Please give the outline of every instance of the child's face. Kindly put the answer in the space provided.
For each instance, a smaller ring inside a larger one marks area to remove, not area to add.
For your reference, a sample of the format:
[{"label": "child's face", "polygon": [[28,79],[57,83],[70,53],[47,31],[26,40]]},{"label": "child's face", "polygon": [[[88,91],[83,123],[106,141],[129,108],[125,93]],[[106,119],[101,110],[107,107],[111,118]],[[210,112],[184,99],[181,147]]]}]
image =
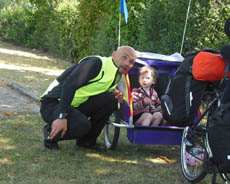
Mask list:
[{"label": "child's face", "polygon": [[154,81],[153,78],[151,74],[151,72],[147,72],[139,76],[139,84],[144,88],[149,88],[153,83],[154,85]]}]

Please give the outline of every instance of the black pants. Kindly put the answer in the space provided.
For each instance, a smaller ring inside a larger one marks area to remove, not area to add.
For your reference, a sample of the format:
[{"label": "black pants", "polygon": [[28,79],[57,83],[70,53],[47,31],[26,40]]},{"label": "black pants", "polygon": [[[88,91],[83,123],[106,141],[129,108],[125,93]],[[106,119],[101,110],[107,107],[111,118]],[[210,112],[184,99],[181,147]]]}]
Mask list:
[{"label": "black pants", "polygon": [[[97,138],[100,134],[109,117],[112,113],[117,107],[117,101],[112,93],[105,93],[90,97],[88,100],[76,108],[71,107],[68,112],[67,123],[67,131],[64,137],[61,139],[61,131],[55,138],[55,140],[62,140],[78,139],[78,143],[82,144],[86,143],[87,144],[95,144]],[[51,125],[53,121],[57,119],[59,115],[57,111],[59,107],[59,100],[50,99],[48,100],[44,99],[41,103],[41,107],[40,112],[42,117],[45,122]]]}]

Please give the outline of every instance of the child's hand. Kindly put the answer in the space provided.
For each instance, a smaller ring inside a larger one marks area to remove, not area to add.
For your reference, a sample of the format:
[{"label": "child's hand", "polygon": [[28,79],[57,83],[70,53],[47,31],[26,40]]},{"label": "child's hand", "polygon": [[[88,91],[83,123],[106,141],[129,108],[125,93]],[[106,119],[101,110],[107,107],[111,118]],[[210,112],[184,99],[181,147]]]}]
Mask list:
[{"label": "child's hand", "polygon": [[140,97],[138,92],[136,91],[139,89],[135,88],[134,88],[131,94],[133,101],[133,102],[137,102],[138,101]]}]

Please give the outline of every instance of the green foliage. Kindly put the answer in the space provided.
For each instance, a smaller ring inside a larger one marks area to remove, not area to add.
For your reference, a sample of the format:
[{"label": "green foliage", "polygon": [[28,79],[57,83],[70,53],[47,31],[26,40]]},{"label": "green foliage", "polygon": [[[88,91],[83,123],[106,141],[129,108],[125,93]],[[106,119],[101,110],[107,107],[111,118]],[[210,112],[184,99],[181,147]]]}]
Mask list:
[{"label": "green foliage", "polygon": [[45,6],[38,5],[36,11],[32,13],[35,20],[34,31],[30,36],[27,43],[27,46],[42,49],[46,51],[49,51],[63,57],[70,58],[74,51],[74,46],[73,46],[76,41],[75,34],[75,27],[77,24],[77,13],[76,9],[77,3],[71,2],[72,1],[68,1],[61,3],[57,4],[56,6],[48,4]]},{"label": "green foliage", "polygon": [[88,49],[90,54],[105,55],[109,56],[110,54],[111,56],[112,51],[116,49],[118,45],[118,34],[119,14],[119,7],[120,1],[107,0],[104,4],[104,9],[102,10],[104,15],[103,17],[99,17],[97,21],[98,29],[95,31],[94,36],[95,34],[93,41],[92,39],[92,44],[90,44]]},{"label": "green foliage", "polygon": [[[0,13],[0,37],[5,40],[50,52],[63,57],[70,59],[75,62],[87,55],[110,55],[113,50],[117,48],[118,44],[119,16],[120,0],[20,0],[13,0],[9,1],[1,1],[0,8],[4,6]],[[186,16],[189,0],[179,0],[175,1],[169,0],[126,0],[129,15],[128,24],[125,23],[124,15],[121,15],[121,20],[120,45],[129,45],[141,51],[169,54],[180,51]],[[192,1],[183,48],[183,53],[189,50],[200,49],[210,47],[218,50],[220,46],[228,42],[223,30],[225,20],[229,17],[230,7],[228,0],[200,0],[198,1]]]},{"label": "green foliage", "polygon": [[[53,8],[52,7],[47,5],[47,6],[38,7],[34,6],[34,10],[30,12],[33,21],[29,22],[29,25],[33,28],[30,30],[33,30],[29,36],[28,35],[27,46],[32,47],[38,48],[46,51],[51,50],[53,49],[51,48],[57,46],[56,39],[56,32],[52,32],[53,21],[52,21],[55,17],[55,13]],[[53,40],[53,45],[50,49],[50,44],[48,43],[52,42]],[[28,8],[28,12],[30,11]]]},{"label": "green foliage", "polygon": [[1,10],[0,19],[1,23],[0,24],[0,35],[3,39],[14,42],[14,43],[19,44],[26,44],[26,23],[25,25],[26,15],[25,10],[17,5],[13,6],[10,6],[6,7]]},{"label": "green foliage", "polygon": [[[79,49],[80,58],[91,53],[89,51],[95,39],[97,30],[101,29],[101,25],[100,20],[104,20],[107,15],[109,10],[107,9],[110,4],[113,8],[114,6],[114,1],[112,0],[106,0],[108,1],[100,0],[87,0],[89,1],[83,0],[78,0],[79,4],[78,9],[78,24],[77,32],[76,34],[79,39],[78,45],[79,45],[78,49]],[[113,12],[109,12],[113,14],[115,13]]]},{"label": "green foliage", "polygon": [[207,1],[205,0],[201,0],[199,1],[194,1],[192,5],[190,16],[188,23],[187,38],[186,36],[185,47],[185,51],[187,50],[191,50],[191,48],[195,49],[210,48],[214,48],[218,50],[227,40],[223,28],[224,30],[224,24],[227,19],[230,15],[230,6],[225,4],[227,4],[227,2],[223,0],[214,1],[214,0]]},{"label": "green foliage", "polygon": [[139,50],[166,54],[170,54],[174,52],[179,52],[180,48],[180,45],[183,33],[183,28],[185,19],[187,3],[183,0],[172,1],[170,0],[166,0],[164,1],[153,1],[144,13],[144,14],[140,19],[141,24],[138,28],[138,41],[136,46]]},{"label": "green foliage", "polygon": [[4,8],[4,6],[8,4],[9,1],[7,0],[1,0],[0,3],[0,10]]},{"label": "green foliage", "polygon": [[[105,2],[105,6],[106,16],[100,19],[99,22],[100,27],[99,28],[96,33],[96,35],[90,47],[90,53],[97,53],[105,55],[110,55],[112,51],[116,49],[118,46],[119,24],[119,15],[120,1],[116,1],[110,0]],[[137,27],[140,23],[139,22],[142,15],[146,7],[148,1],[150,0],[134,0],[132,1],[127,1],[127,5],[129,16],[128,20],[128,24],[125,23],[125,19],[123,13],[121,16],[120,45],[126,45],[135,46],[136,42],[138,41],[137,34]]]},{"label": "green foliage", "polygon": [[[180,0],[176,1],[167,0],[161,1],[162,0],[152,1],[137,0],[135,1],[127,1],[127,5],[129,13],[129,18],[127,26],[124,21],[124,17],[122,14],[121,39],[121,45],[129,45],[134,46],[137,50],[167,54],[171,54],[175,52],[180,52],[186,17],[189,1]],[[215,1],[213,0],[208,1],[204,0],[199,1],[192,1],[183,48],[182,54],[189,50],[208,48],[213,48],[218,50],[220,46],[227,42],[223,29],[225,21],[228,17],[230,11],[229,6],[226,1],[222,0]],[[94,47],[94,51],[109,54],[108,52],[115,48],[117,44],[118,32],[118,17],[116,17],[117,13],[113,14],[111,13],[106,16],[106,20],[102,20],[102,26],[98,31],[92,47]],[[119,5],[111,8],[119,10]],[[95,48],[95,44],[98,46]]]},{"label": "green foliage", "polygon": [[42,50],[51,52],[57,55],[65,57],[70,59],[77,56],[76,50],[74,46],[76,42],[76,36],[77,14],[77,2],[73,1],[66,1],[55,3],[57,1],[41,1],[32,0],[21,3],[13,3],[9,6],[1,11],[0,16],[0,35],[2,39],[7,40],[13,42],[17,44],[21,44],[31,48],[37,48]]},{"label": "green foliage", "polygon": [[54,32],[56,29],[59,40],[59,50],[61,55],[67,58],[73,59],[73,60],[78,57],[78,38],[76,32],[77,34],[78,22],[78,18],[77,5],[79,4],[73,1],[69,1],[69,3],[66,3],[66,1],[64,2],[59,4],[59,5],[56,10],[57,18],[60,21],[55,21]]},{"label": "green foliage", "polygon": [[127,45],[136,46],[139,39],[138,35],[139,33],[139,28],[144,26],[142,25],[141,19],[145,12],[147,8],[152,2],[151,0],[135,0],[127,2],[127,6],[129,13],[129,18],[127,26],[125,23],[124,15],[122,15],[121,37],[121,45]]}]

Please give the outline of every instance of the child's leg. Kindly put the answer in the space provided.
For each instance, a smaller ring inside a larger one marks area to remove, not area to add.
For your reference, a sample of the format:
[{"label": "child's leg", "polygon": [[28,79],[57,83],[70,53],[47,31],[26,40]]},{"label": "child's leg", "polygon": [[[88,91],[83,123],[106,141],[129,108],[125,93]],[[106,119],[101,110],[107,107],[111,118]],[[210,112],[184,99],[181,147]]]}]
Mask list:
[{"label": "child's leg", "polygon": [[148,113],[143,113],[140,117],[135,123],[137,125],[142,125],[147,126],[151,124],[152,118],[152,114]]},{"label": "child's leg", "polygon": [[167,122],[163,117],[162,120],[160,124],[163,126],[167,126]]},{"label": "child's leg", "polygon": [[154,114],[153,112],[152,119],[151,123],[152,121],[151,125],[156,126],[158,126],[161,122],[163,118],[163,117],[162,113],[158,112],[155,112]]}]

